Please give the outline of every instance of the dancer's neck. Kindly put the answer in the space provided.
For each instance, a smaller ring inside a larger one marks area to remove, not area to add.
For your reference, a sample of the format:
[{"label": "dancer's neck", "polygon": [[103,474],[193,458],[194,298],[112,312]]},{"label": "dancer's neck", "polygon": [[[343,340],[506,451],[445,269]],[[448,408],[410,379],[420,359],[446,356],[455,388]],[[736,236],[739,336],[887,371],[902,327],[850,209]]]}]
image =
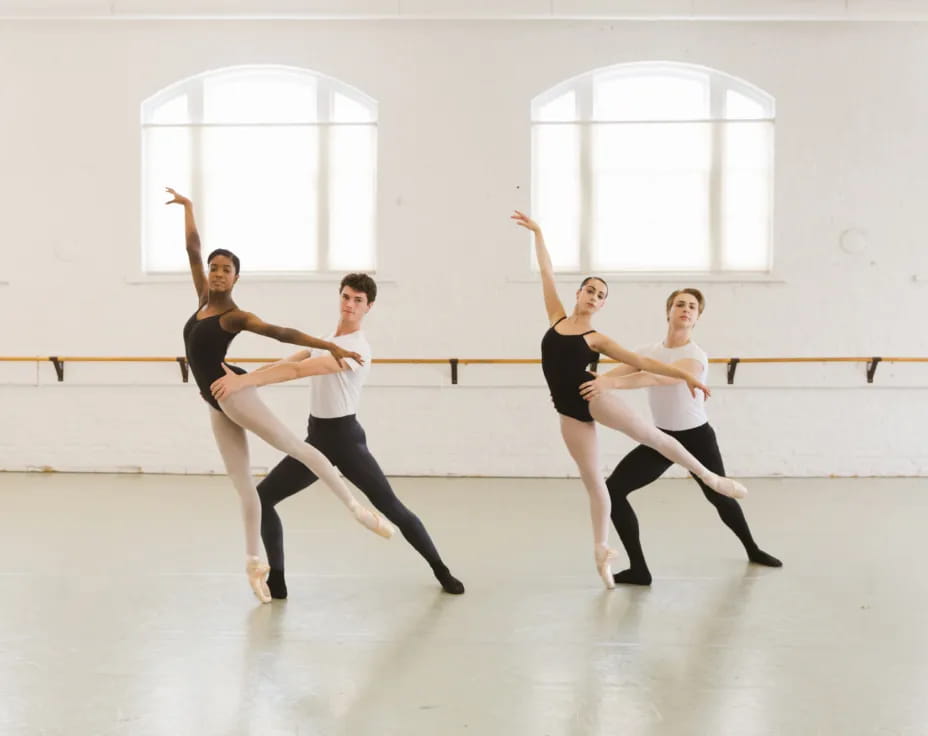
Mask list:
[{"label": "dancer's neck", "polygon": [[568,323],[575,328],[582,331],[589,331],[594,329],[592,325],[592,320],[590,315],[583,314],[579,314],[575,311],[563,321]]},{"label": "dancer's neck", "polygon": [[361,320],[350,320],[340,319],[334,335],[336,337],[347,335],[361,330]]},{"label": "dancer's neck", "polygon": [[678,328],[668,327],[668,331],[664,341],[664,346],[668,348],[677,348],[682,347],[691,342],[691,328]]}]

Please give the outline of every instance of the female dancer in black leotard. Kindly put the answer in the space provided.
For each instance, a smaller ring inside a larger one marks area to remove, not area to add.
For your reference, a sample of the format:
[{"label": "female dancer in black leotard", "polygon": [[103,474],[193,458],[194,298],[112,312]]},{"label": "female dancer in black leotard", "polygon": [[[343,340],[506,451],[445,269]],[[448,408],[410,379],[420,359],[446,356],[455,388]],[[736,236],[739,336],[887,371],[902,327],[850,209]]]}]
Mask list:
[{"label": "female dancer in black leotard", "polygon": [[[184,206],[186,243],[191,272],[198,297],[198,308],[185,325],[184,334],[187,360],[203,398],[209,404],[212,428],[227,471],[240,497],[245,526],[246,550],[246,571],[251,587],[262,603],[272,600],[265,580],[269,569],[260,554],[260,502],[250,470],[249,454],[245,430],[251,431],[279,450],[299,460],[323,481],[349,509],[360,523],[388,539],[394,532],[392,525],[375,511],[363,507],[343,482],[334,467],[323,454],[288,430],[264,405],[254,388],[245,389],[218,401],[211,396],[210,385],[225,374],[223,363],[229,343],[240,331],[249,331],[291,344],[328,350],[336,360],[351,358],[361,362],[361,356],[295,330],[265,323],[254,314],[240,310],[232,300],[232,289],[239,276],[239,259],[229,251],[220,249],[212,252],[208,258],[209,277],[204,273],[200,244],[191,201],[167,187],[173,198],[166,203]],[[245,373],[240,368],[234,367],[234,372]]]},{"label": "female dancer in black leotard", "polygon": [[589,365],[601,353],[639,369],[684,380],[693,392],[698,389],[709,395],[709,390],[691,374],[678,368],[633,353],[592,328],[592,317],[604,305],[608,287],[602,279],[588,276],[580,286],[572,314],[568,317],[556,291],[552,264],[539,225],[522,212],[516,211],[511,217],[517,224],[533,232],[537,259],[541,275],[545,305],[550,325],[542,340],[542,366],[555,408],[560,415],[561,433],[569,452],[576,463],[590,499],[596,567],[607,589],[615,586],[610,563],[617,553],[607,545],[611,505],[601,469],[594,421],[622,432],[638,442],[653,448],[669,459],[680,464],[701,479],[713,490],[728,496],[743,497],[747,492],[741,484],[710,472],[676,440],[639,417],[623,400],[611,393],[600,394],[588,402],[581,396],[580,385],[590,380]]}]

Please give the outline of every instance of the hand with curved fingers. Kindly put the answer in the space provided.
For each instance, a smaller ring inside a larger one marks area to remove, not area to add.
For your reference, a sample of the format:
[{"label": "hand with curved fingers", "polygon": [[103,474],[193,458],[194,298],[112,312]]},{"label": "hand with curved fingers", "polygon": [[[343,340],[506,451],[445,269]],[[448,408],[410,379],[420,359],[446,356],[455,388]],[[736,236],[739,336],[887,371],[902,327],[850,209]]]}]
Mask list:
[{"label": "hand with curved fingers", "polygon": [[592,372],[588,372],[595,378],[580,385],[580,392],[582,397],[588,401],[608,391],[613,389],[612,380],[608,375],[600,375]]},{"label": "hand with curved fingers", "polygon": [[357,362],[358,365],[365,365],[362,356],[356,352],[346,350],[334,344],[329,350],[332,356],[333,356],[340,366],[344,367],[346,364],[342,362],[347,358],[349,358]]},{"label": "hand with curved fingers", "polygon": [[168,200],[165,204],[176,204],[187,205],[191,204],[191,200],[188,198],[178,193],[177,191],[170,187],[165,187],[165,191],[172,195],[172,199]]},{"label": "hand with curved fingers", "polygon": [[509,219],[514,220],[517,224],[529,230],[534,233],[539,234],[541,230],[540,226],[526,214],[516,209]]},{"label": "hand with curved fingers", "polygon": [[709,388],[699,381],[691,374],[687,373],[687,378],[685,379],[691,394],[696,399],[696,390],[699,390],[703,392],[705,399],[708,399],[711,395]]},{"label": "hand with curved fingers", "polygon": [[248,378],[248,374],[239,375],[234,372],[224,363],[222,365],[225,375],[212,383],[210,389],[213,396],[216,400],[221,400],[249,386]]}]

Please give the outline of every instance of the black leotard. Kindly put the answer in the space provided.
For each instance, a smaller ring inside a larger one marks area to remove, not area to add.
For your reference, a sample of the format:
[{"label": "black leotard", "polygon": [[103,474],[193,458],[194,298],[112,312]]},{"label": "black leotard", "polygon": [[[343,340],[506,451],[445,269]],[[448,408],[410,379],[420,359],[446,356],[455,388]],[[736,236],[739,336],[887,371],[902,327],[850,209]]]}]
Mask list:
[{"label": "black leotard", "polygon": [[[217,410],[222,411],[218,403],[212,395],[210,388],[212,383],[225,375],[222,364],[225,359],[228,346],[237,333],[231,333],[222,328],[219,318],[233,309],[220,314],[198,319],[199,310],[192,315],[183,328],[186,358],[204,400]],[[229,366],[236,374],[243,374],[247,372],[236,366]]]},{"label": "black leotard", "polygon": [[594,421],[588,409],[588,403],[580,394],[580,385],[594,377],[586,370],[590,364],[598,359],[598,353],[590,348],[583,336],[596,331],[592,330],[578,335],[564,335],[555,331],[555,326],[566,317],[562,317],[545,334],[541,342],[542,367],[554,405],[558,413],[586,422]]}]

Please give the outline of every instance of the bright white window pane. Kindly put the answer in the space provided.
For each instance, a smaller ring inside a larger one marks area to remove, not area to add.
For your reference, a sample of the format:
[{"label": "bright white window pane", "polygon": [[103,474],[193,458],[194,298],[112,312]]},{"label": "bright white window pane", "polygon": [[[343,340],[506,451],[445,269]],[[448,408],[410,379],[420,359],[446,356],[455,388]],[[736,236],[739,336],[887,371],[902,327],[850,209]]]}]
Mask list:
[{"label": "bright white window pane", "polygon": [[209,250],[221,247],[234,251],[241,258],[243,271],[314,270],[317,263],[316,250],[318,218],[317,207],[317,132],[315,128],[298,127],[256,128],[210,128],[202,131],[204,186],[204,249]]},{"label": "bright white window pane", "polygon": [[315,122],[317,118],[316,80],[299,74],[276,70],[241,72],[206,79],[204,83],[204,123],[290,123]]},{"label": "bright white window pane", "polygon": [[159,124],[182,124],[191,122],[188,109],[188,96],[185,94],[180,94],[165,102],[155,109],[145,121],[146,123]]},{"label": "bright white window pane", "polygon": [[595,171],[593,213],[593,269],[600,270],[704,270],[711,264],[708,237],[708,194],[710,147],[710,129],[708,124],[627,124],[612,126],[598,126],[594,132],[594,159]]},{"label": "bright white window pane", "polygon": [[533,116],[536,121],[545,122],[552,122],[573,121],[577,120],[576,92],[569,91],[541,105],[537,105]]},{"label": "bright white window pane", "polygon": [[168,185],[185,195],[191,191],[190,148],[190,128],[150,128],[143,131],[144,168],[146,181],[150,184],[146,187],[143,208],[145,215],[145,240],[148,246],[145,250],[143,268],[149,272],[185,271],[188,267],[184,236],[184,221],[183,208],[174,204],[169,207],[163,204],[171,198],[163,189]]},{"label": "bright white window pane", "polygon": [[373,107],[368,105],[363,104],[345,95],[336,92],[333,97],[333,110],[332,121],[342,123],[352,123],[375,122],[375,115]]},{"label": "bright white window pane", "polygon": [[329,215],[329,267],[334,270],[368,270],[375,267],[374,246],[376,146],[374,128],[365,126],[337,127],[330,129],[330,164],[332,172],[329,191],[330,198]]},{"label": "bright white window pane", "polygon": [[727,90],[725,100],[725,118],[732,120],[757,120],[771,117],[771,111],[767,110],[760,102],[735,91]]},{"label": "bright white window pane", "polygon": [[722,225],[722,268],[732,270],[764,271],[770,268],[771,199],[772,139],[773,130],[771,123],[727,123],[725,127],[725,154],[723,158]]},{"label": "bright white window pane", "polygon": [[772,123],[762,122],[730,122],[724,124],[725,142],[725,151],[724,164],[725,168],[752,169],[769,169],[772,165],[772,138],[773,130]]},{"label": "bright white window pane", "polygon": [[769,269],[769,242],[770,224],[768,211],[769,191],[766,176],[755,172],[728,172],[724,189],[726,215],[723,219],[722,248],[722,268],[730,270],[755,271],[765,271]]},{"label": "bright white window pane", "polygon": [[[555,270],[578,270],[580,266],[580,204],[579,137],[579,127],[571,125],[561,125],[551,126],[539,125],[534,127],[534,154],[533,217],[543,226],[546,242]],[[534,251],[531,262],[535,263]]]},{"label": "bright white window pane", "polygon": [[593,119],[611,121],[688,120],[709,118],[709,92],[708,79],[689,78],[680,76],[647,74],[638,76],[621,75],[613,77],[602,76],[594,82]]}]

